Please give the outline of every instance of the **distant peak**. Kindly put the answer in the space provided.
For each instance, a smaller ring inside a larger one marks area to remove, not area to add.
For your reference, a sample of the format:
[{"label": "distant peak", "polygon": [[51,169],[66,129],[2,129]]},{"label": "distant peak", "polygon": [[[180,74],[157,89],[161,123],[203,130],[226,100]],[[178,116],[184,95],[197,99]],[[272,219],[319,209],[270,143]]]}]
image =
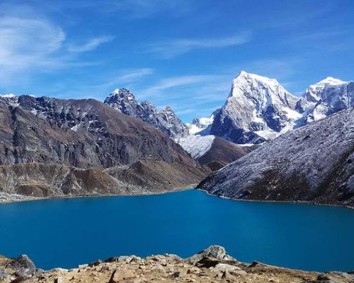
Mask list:
[{"label": "distant peak", "polygon": [[340,85],[345,84],[348,82],[332,77],[326,77],[326,78],[322,80],[315,84],[316,85]]},{"label": "distant peak", "polygon": [[173,114],[173,111],[171,107],[170,106],[166,106],[163,111],[166,112],[172,112]]},{"label": "distant peak", "polygon": [[18,97],[14,94],[0,94],[0,97],[5,98],[13,98]]},{"label": "distant peak", "polygon": [[111,95],[126,94],[131,94],[130,90],[129,90],[125,88],[118,88],[114,90],[111,92]]},{"label": "distant peak", "polygon": [[242,70],[236,77],[234,80],[234,81],[238,81],[238,79],[244,79],[244,78],[248,80],[261,82],[261,83],[269,85],[269,84],[273,85],[275,84],[279,84],[277,80],[272,78],[264,77],[266,76],[261,76],[256,74],[250,73],[247,72]]}]

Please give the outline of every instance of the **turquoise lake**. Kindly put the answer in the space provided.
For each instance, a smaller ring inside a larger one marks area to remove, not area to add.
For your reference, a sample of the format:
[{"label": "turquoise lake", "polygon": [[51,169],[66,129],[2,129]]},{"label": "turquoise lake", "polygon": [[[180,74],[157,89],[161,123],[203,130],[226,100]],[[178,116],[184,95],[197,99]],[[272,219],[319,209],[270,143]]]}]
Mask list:
[{"label": "turquoise lake", "polygon": [[229,254],[241,261],[248,262],[255,260],[270,264],[300,269],[321,271],[334,270],[348,271],[354,269],[354,210],[344,208],[283,203],[246,202],[227,200],[209,196],[200,191],[189,190],[181,192],[149,196],[88,198],[36,201],[0,205],[0,254],[10,257],[26,254],[32,259],[38,267],[46,269],[57,267],[71,268],[81,264],[113,256],[132,255],[144,256],[161,253],[174,253],[184,257],[190,256],[212,244],[224,245]]}]

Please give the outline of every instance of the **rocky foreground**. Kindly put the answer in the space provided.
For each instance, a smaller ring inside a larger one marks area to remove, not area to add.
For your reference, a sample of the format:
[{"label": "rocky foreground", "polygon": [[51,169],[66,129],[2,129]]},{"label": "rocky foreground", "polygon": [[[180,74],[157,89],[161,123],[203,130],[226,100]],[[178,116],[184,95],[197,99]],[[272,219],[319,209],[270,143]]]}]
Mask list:
[{"label": "rocky foreground", "polygon": [[249,264],[242,263],[227,255],[225,249],[219,246],[212,246],[187,259],[183,259],[175,255],[157,255],[144,258],[133,256],[112,257],[104,261],[98,261],[91,264],[82,265],[77,268],[67,270],[59,268],[47,271],[36,269],[35,265],[27,256],[23,255],[14,259],[9,259],[0,257],[0,282],[54,282],[58,283],[62,282],[103,282],[112,283],[123,282],[127,283],[160,282],[285,282],[289,282],[337,283],[354,282],[354,273],[334,272],[324,273],[310,272],[281,268],[256,262]]}]

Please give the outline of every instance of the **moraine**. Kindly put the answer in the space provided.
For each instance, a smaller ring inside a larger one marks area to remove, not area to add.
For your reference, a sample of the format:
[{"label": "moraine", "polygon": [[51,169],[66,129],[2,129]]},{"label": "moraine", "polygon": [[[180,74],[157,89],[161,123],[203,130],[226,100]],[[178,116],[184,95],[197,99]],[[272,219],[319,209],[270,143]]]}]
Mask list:
[{"label": "moraine", "polygon": [[186,257],[191,255],[209,245],[214,244],[225,246],[231,255],[241,261],[250,262],[254,260],[276,265],[300,269],[321,271],[334,270],[348,271],[354,269],[354,211],[344,208],[285,203],[240,202],[216,198],[195,190],[152,196],[109,197],[51,200],[4,204],[0,206],[0,253],[10,257],[25,253],[32,258],[38,267],[46,269],[60,266],[70,268],[82,263],[90,262],[99,258],[103,259],[113,256],[134,254],[141,256],[163,253],[174,253]]}]

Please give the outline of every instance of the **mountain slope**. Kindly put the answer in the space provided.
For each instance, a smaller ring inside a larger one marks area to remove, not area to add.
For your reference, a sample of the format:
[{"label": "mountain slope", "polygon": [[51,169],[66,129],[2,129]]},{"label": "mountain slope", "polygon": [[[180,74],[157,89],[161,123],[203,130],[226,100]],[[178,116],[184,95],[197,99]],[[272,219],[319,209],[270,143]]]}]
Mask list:
[{"label": "mountain slope", "polygon": [[112,107],[122,113],[126,115],[132,116],[138,118],[165,133],[172,138],[176,138],[181,137],[188,135],[188,129],[186,125],[177,117],[170,107],[167,107],[160,112],[153,105],[146,101],[139,103],[136,100],[134,95],[128,90],[123,88],[124,89],[116,89],[105,99],[104,103]]},{"label": "mountain slope", "polygon": [[242,147],[226,140],[212,135],[201,136],[197,135],[190,135],[177,141],[188,153],[202,165],[206,165],[213,170],[217,170],[226,165],[232,162],[245,155],[252,150],[250,147]]},{"label": "mountain slope", "polygon": [[26,96],[19,96],[15,105],[0,97],[0,117],[3,122],[0,126],[0,133],[2,140],[0,147],[0,164],[10,164],[34,162],[45,163],[58,163],[82,168],[97,167],[109,167],[124,164],[131,164],[142,158],[147,159],[151,158],[170,162],[185,162],[189,164],[194,164],[193,160],[176,144],[157,130],[137,119],[119,113],[110,107],[93,99],[83,100],[63,100],[45,97],[37,98]]},{"label": "mountain slope", "polygon": [[[124,115],[109,106],[95,100],[63,100],[44,97],[36,98],[29,96],[10,97],[0,97],[0,118],[2,122],[0,126],[0,163],[1,167],[0,176],[1,183],[0,192],[8,194],[15,193],[34,196],[44,196],[131,193],[144,193],[151,190],[164,191],[177,187],[185,187],[199,181],[210,171],[198,167],[196,162],[177,144],[163,133],[138,119]],[[166,176],[161,175],[160,186],[158,177],[154,179],[155,188],[150,187],[151,179],[149,174],[141,174],[141,182],[129,184],[125,179],[118,179],[102,169],[113,167],[121,171],[138,172],[137,163],[143,161],[148,169],[154,174],[154,164],[164,164],[167,168],[171,168]],[[168,176],[172,181],[166,185],[164,181]],[[192,174],[184,174],[185,170],[189,170]]]},{"label": "mountain slope", "polygon": [[287,91],[275,80],[242,71],[233,81],[230,94],[224,105],[216,115],[210,129],[210,133],[217,136],[225,138],[236,143],[259,143],[276,136],[287,127],[293,124],[295,119],[301,117],[295,110],[297,98],[292,95]]},{"label": "mountain slope", "polygon": [[308,201],[327,204],[337,204],[354,206],[354,109],[350,108],[332,115],[327,118],[287,133],[267,143],[245,156],[230,164],[219,171],[212,174],[197,186],[212,194],[237,199],[250,199],[269,200]]}]

